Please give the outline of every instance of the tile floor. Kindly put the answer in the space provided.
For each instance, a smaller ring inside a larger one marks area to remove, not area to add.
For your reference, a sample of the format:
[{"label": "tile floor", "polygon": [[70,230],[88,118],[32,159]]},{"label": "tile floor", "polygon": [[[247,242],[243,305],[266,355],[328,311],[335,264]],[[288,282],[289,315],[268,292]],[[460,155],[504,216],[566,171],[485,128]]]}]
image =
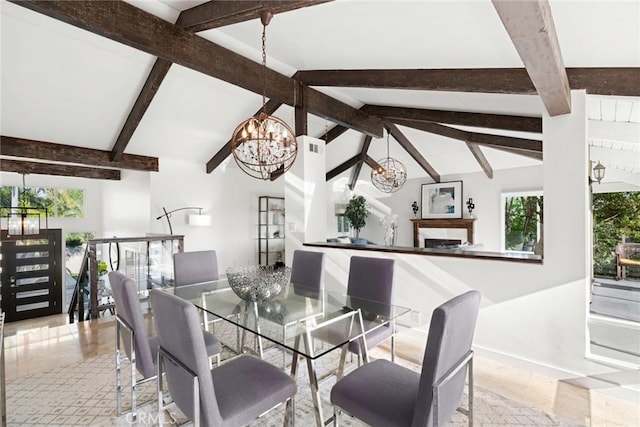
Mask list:
[{"label": "tile floor", "polygon": [[[633,402],[548,377],[520,368],[477,356],[474,363],[474,371],[476,384],[511,399],[567,419],[593,426],[640,426],[640,402]],[[61,315],[5,324],[5,357],[7,381],[47,370],[56,365],[60,366],[113,352],[115,336],[113,319],[102,318],[95,321],[67,324],[65,315]],[[423,350],[407,342],[398,341],[398,355],[408,360],[421,360]]]}]

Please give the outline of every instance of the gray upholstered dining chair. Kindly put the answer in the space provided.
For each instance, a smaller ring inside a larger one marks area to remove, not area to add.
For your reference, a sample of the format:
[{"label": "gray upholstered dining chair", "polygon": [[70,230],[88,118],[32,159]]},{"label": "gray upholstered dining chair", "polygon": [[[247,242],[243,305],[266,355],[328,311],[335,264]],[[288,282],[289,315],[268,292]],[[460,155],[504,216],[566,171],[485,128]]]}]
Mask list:
[{"label": "gray upholstered dining chair", "polygon": [[[386,304],[393,304],[393,285],[394,259],[351,256],[350,263],[347,290],[347,294],[354,297]],[[368,324],[377,320],[363,319],[365,330],[373,329],[365,334],[367,349],[375,347],[391,337],[391,360],[395,361],[395,347],[394,324],[390,323],[378,328],[370,328]],[[363,340],[354,340],[348,345],[348,350],[357,355],[360,363],[363,352],[361,346]]]},{"label": "gray upholstered dining chair", "polygon": [[180,286],[217,280],[219,277],[217,255],[216,250],[206,250],[204,251],[178,252],[173,255],[174,267],[174,286]]},{"label": "gray upholstered dining chair", "polygon": [[[283,342],[286,342],[287,336],[287,328],[299,322],[306,320],[305,315],[307,311],[307,299],[317,300],[318,304],[322,304],[322,291],[324,284],[323,280],[324,276],[324,253],[320,252],[299,250],[295,250],[293,254],[290,283],[291,287],[290,291],[301,298],[300,300],[290,299],[287,302],[286,312],[278,312],[276,313],[260,311],[260,316],[266,318],[270,321],[278,324],[283,327]],[[286,358],[287,352],[283,349],[283,368],[286,368]]]},{"label": "gray upholstered dining chair", "polygon": [[[217,252],[214,250],[205,250],[203,251],[195,251],[174,253],[173,257],[174,269],[174,286],[176,287],[218,280],[219,278],[219,271],[217,259]],[[209,323],[221,320],[216,318],[210,320],[209,316],[206,311],[202,311],[204,329],[209,332]]]},{"label": "gray upholstered dining chair", "polygon": [[473,426],[473,352],[471,348],[481,296],[478,291],[473,290],[453,298],[436,308],[432,315],[426,348],[420,373],[382,359],[359,367],[336,383],[332,389],[330,398],[334,408],[334,426],[338,425],[339,412],[343,411],[371,425],[402,427],[434,427],[446,424],[458,406],[463,395],[466,369],[469,377],[468,390],[469,403],[468,418],[469,425]]},{"label": "gray upholstered dining chair", "polygon": [[[116,309],[116,346],[115,350],[116,368],[116,400],[117,414],[122,415],[122,401],[121,362],[127,358],[130,362],[131,384],[131,412],[135,420],[137,413],[136,393],[139,385],[156,379],[157,369],[157,350],[160,340],[154,336],[149,336],[141,308],[135,282],[120,272],[112,271],[108,275]],[[211,356],[216,356],[219,365],[221,346],[215,337],[206,331],[202,331],[203,338],[206,342],[207,354]],[[121,349],[121,336],[126,357],[123,357]],[[137,372],[142,376],[142,380],[138,381]]]},{"label": "gray upholstered dining chair", "polygon": [[[297,389],[294,379],[274,366],[254,356],[244,355],[237,357],[214,369],[208,367],[204,340],[199,332],[200,327],[198,311],[193,304],[174,295],[153,289],[150,293],[150,299],[160,342],[158,357],[158,373],[164,369],[169,391],[174,402],[181,411],[193,421],[194,426],[242,426],[282,403],[289,401],[289,421],[293,422],[295,406],[294,399]],[[162,395],[162,378],[159,373],[158,395],[158,414],[161,425],[164,410]]]}]

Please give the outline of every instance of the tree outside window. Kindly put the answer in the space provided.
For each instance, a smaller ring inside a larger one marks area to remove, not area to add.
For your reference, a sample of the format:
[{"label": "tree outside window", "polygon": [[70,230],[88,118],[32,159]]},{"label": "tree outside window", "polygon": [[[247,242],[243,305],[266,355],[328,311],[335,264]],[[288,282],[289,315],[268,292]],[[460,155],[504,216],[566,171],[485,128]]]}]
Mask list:
[{"label": "tree outside window", "polygon": [[[593,254],[594,276],[616,277],[616,263],[614,251],[617,244],[625,242],[633,242],[640,243],[640,192],[618,192],[614,193],[594,193],[592,198],[593,214]],[[630,269],[626,277],[640,276],[639,271]]]},{"label": "tree outside window", "polygon": [[2,186],[0,189],[0,203],[1,215],[6,215],[6,208],[11,207],[30,207],[43,209],[47,209],[49,217],[68,218],[84,218],[84,189],[63,189],[34,187]]},{"label": "tree outside window", "polygon": [[515,193],[503,194],[503,213],[504,221],[503,250],[509,251],[530,252],[541,253],[542,232],[543,214],[543,197],[541,192],[525,192],[523,193]]}]

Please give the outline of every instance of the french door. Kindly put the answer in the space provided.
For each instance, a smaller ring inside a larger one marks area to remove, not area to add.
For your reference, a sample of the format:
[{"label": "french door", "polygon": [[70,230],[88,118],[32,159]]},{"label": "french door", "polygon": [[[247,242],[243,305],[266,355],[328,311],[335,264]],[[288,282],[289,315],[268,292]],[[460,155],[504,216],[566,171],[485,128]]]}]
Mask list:
[{"label": "french door", "polygon": [[5,321],[9,322],[54,314],[62,313],[62,264],[61,229],[50,229],[36,236],[26,236],[23,240],[7,239],[6,230],[2,230],[1,255],[0,293],[1,295],[0,306],[5,315]]}]

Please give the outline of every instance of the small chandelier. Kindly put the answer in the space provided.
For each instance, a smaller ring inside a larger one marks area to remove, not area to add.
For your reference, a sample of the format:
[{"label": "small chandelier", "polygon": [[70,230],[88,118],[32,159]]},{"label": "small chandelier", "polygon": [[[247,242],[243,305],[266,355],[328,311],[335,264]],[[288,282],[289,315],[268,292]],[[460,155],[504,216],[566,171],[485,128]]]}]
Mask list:
[{"label": "small chandelier", "polygon": [[[24,201],[24,193],[26,189],[25,180],[25,176],[23,173],[23,182],[22,191],[18,190],[18,202],[19,206],[14,206],[4,207],[7,225],[6,239],[22,239],[26,236],[35,236],[48,229],[48,209],[44,208],[23,206]],[[44,228],[42,222],[44,216]]]},{"label": "small chandelier", "polygon": [[399,161],[389,156],[389,132],[387,132],[387,157],[378,160],[379,167],[371,170],[371,180],[373,185],[379,190],[385,193],[392,193],[398,191],[403,186],[406,181],[407,177],[406,167]]},{"label": "small chandelier", "polygon": [[255,178],[268,180],[289,170],[296,158],[298,145],[294,133],[288,125],[283,121],[266,113],[266,27],[269,23],[273,15],[269,10],[262,10],[260,16],[263,27],[262,38],[262,64],[264,69],[263,86],[263,108],[259,115],[251,117],[239,124],[234,131],[231,140],[231,148],[234,159],[242,171]]}]

